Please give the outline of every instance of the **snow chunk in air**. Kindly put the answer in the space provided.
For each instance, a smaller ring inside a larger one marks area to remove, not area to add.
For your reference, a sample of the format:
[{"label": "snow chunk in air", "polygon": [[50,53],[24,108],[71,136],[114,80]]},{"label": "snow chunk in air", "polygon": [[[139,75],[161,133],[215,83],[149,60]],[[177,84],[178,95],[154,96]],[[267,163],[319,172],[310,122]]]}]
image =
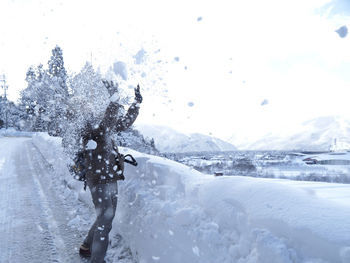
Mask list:
[{"label": "snow chunk in air", "polygon": [[265,98],[261,104],[261,106],[264,106],[269,104],[269,101],[266,99]]},{"label": "snow chunk in air", "polygon": [[128,75],[127,72],[126,63],[125,63],[121,61],[118,61],[113,64],[113,69],[114,73],[118,76],[118,75],[122,77],[123,80],[127,80]]},{"label": "snow chunk in air", "polygon": [[194,105],[194,102],[190,101],[192,102],[188,102],[188,106],[191,107],[195,106]]},{"label": "snow chunk in air", "polygon": [[95,150],[97,148],[97,144],[96,141],[92,140],[89,140],[86,146],[86,150]]},{"label": "snow chunk in air", "polygon": [[348,32],[348,28],[346,26],[342,26],[338,29],[334,31],[337,33],[338,33],[338,34],[341,38],[345,38],[347,36]]},{"label": "snow chunk in air", "polygon": [[146,58],[146,54],[147,54],[145,50],[143,48],[139,50],[135,56],[134,54],[135,64],[139,64],[137,65],[144,63]]}]

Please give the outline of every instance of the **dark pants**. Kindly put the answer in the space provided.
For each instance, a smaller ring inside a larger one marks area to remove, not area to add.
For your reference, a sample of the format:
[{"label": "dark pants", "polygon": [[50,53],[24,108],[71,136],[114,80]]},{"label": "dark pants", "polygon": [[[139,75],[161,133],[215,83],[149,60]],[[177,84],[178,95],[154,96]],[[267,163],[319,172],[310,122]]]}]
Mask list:
[{"label": "dark pants", "polygon": [[118,188],[117,182],[112,182],[114,183],[100,184],[89,187],[91,192],[92,198],[96,211],[97,218],[89,231],[87,236],[84,241],[84,246],[91,248],[91,263],[104,263],[104,260],[108,246],[109,240],[109,233],[112,228],[112,222],[114,218],[117,204]]}]

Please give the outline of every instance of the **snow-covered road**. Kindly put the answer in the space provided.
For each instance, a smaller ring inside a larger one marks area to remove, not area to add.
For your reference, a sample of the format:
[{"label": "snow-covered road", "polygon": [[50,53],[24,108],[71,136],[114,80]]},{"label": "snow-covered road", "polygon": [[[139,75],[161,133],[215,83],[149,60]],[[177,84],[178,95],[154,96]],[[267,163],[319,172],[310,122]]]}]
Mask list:
[{"label": "snow-covered road", "polygon": [[30,138],[6,137],[0,139],[0,251],[0,262],[4,263],[37,262],[80,262],[81,260],[76,250],[82,239],[78,231],[74,232],[67,225],[68,218],[64,204],[57,199],[45,174],[50,173],[50,169],[43,159],[40,153],[33,145]]}]

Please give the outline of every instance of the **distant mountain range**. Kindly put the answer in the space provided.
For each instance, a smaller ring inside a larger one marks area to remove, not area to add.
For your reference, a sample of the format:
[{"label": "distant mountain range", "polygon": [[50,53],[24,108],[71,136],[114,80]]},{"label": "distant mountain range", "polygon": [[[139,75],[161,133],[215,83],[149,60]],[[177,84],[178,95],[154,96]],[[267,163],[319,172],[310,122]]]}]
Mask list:
[{"label": "distant mountain range", "polygon": [[306,121],[286,135],[280,135],[272,132],[264,136],[259,140],[247,143],[242,143],[236,142],[234,137],[230,138],[228,141],[235,144],[240,150],[294,150],[317,151],[323,151],[334,150],[338,151],[345,150],[350,150],[350,119],[338,116],[326,116]]},{"label": "distant mountain range", "polygon": [[139,124],[135,127],[142,134],[146,137],[154,139],[156,148],[161,152],[165,153],[166,152],[178,153],[189,152],[219,151],[233,151],[238,149],[231,144],[220,139],[206,135],[196,133],[194,134],[187,134],[181,133],[175,130],[165,126],[147,125],[143,124]]},{"label": "distant mountain range", "polygon": [[283,150],[287,151],[291,150],[300,151],[327,151],[331,150],[336,151],[350,150],[350,119],[339,116],[325,116],[303,122],[298,127],[294,127],[292,131],[283,135],[273,132],[267,134],[256,141],[244,142],[239,141],[233,136],[226,141],[206,135],[196,133],[194,134],[184,134],[165,126],[147,125],[137,125],[136,129],[140,131],[145,137],[154,138],[156,148],[161,152],[180,152],[223,151],[246,150]]}]

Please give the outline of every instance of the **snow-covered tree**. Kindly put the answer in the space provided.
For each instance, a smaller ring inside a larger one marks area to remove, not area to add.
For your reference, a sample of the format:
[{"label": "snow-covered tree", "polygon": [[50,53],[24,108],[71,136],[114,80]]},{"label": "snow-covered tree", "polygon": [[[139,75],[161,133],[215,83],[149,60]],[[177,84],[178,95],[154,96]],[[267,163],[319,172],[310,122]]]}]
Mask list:
[{"label": "snow-covered tree", "polygon": [[2,97],[0,97],[0,129],[5,127],[5,117],[6,119],[5,114],[6,109],[5,106],[6,108],[4,101]]},{"label": "snow-covered tree", "polygon": [[19,108],[12,102],[7,99],[8,98],[2,97],[0,95],[0,128],[4,128],[6,127],[11,128],[15,128],[19,130],[21,129],[20,124],[21,116],[21,112]]},{"label": "snow-covered tree", "polygon": [[50,120],[46,113],[49,112],[50,105],[49,103],[52,91],[50,91],[49,80],[47,73],[45,69],[43,69],[43,65],[40,65],[35,69],[32,67],[29,68],[26,75],[27,86],[28,87],[21,92],[20,103],[20,108],[27,113],[26,114],[23,119],[26,123],[24,125],[28,130],[39,131],[43,131],[47,130],[48,124]]},{"label": "snow-covered tree", "polygon": [[21,123],[22,113],[18,106],[13,102],[12,101],[8,101],[7,109],[8,111],[7,115],[8,115],[7,119],[8,123],[8,127],[12,127],[18,130],[21,130]]},{"label": "snow-covered tree", "polygon": [[48,69],[44,69],[44,67],[41,63],[37,68],[30,67],[26,75],[26,80],[28,84],[26,89],[22,91],[20,100],[21,104],[21,108],[27,112],[27,116],[24,116],[25,126],[29,129],[35,131],[48,131],[52,134],[57,134],[63,128],[62,124],[66,110],[68,98],[67,75],[66,70],[64,67],[63,54],[60,47],[56,46],[52,51],[52,55],[48,62]]},{"label": "snow-covered tree", "polygon": [[118,146],[126,147],[145,153],[154,155],[158,155],[160,154],[158,150],[157,150],[155,146],[154,140],[153,138],[149,140],[144,138],[144,136],[138,131],[132,128],[130,128],[125,131],[119,133],[114,136],[114,140],[115,140]]},{"label": "snow-covered tree", "polygon": [[20,93],[19,106],[22,112],[23,112],[22,119],[22,127],[23,129],[28,131],[33,130],[35,119],[36,118],[34,109],[36,104],[36,94],[35,90],[36,76],[35,69],[31,66],[27,71],[25,80],[27,81],[27,87],[23,90]]},{"label": "snow-covered tree", "polygon": [[66,70],[64,66],[63,54],[62,49],[58,46],[56,46],[52,51],[52,55],[49,61],[48,62],[48,73],[52,81],[53,82],[59,86],[56,87],[56,92],[62,94],[63,96],[67,96],[68,94],[67,79],[67,74]]},{"label": "snow-covered tree", "polygon": [[49,80],[49,88],[51,92],[49,101],[49,105],[47,115],[49,119],[49,132],[54,133],[59,133],[63,126],[62,124],[66,110],[68,97],[67,76],[66,70],[64,66],[63,54],[62,49],[57,45],[52,51],[52,55],[48,63],[48,69],[47,73]]},{"label": "snow-covered tree", "polygon": [[21,97],[19,103],[18,108],[20,113],[20,117],[19,124],[20,130],[28,131],[32,131],[33,129],[35,118],[36,117],[34,111],[34,105],[32,105],[30,100],[27,98],[25,98]]}]

